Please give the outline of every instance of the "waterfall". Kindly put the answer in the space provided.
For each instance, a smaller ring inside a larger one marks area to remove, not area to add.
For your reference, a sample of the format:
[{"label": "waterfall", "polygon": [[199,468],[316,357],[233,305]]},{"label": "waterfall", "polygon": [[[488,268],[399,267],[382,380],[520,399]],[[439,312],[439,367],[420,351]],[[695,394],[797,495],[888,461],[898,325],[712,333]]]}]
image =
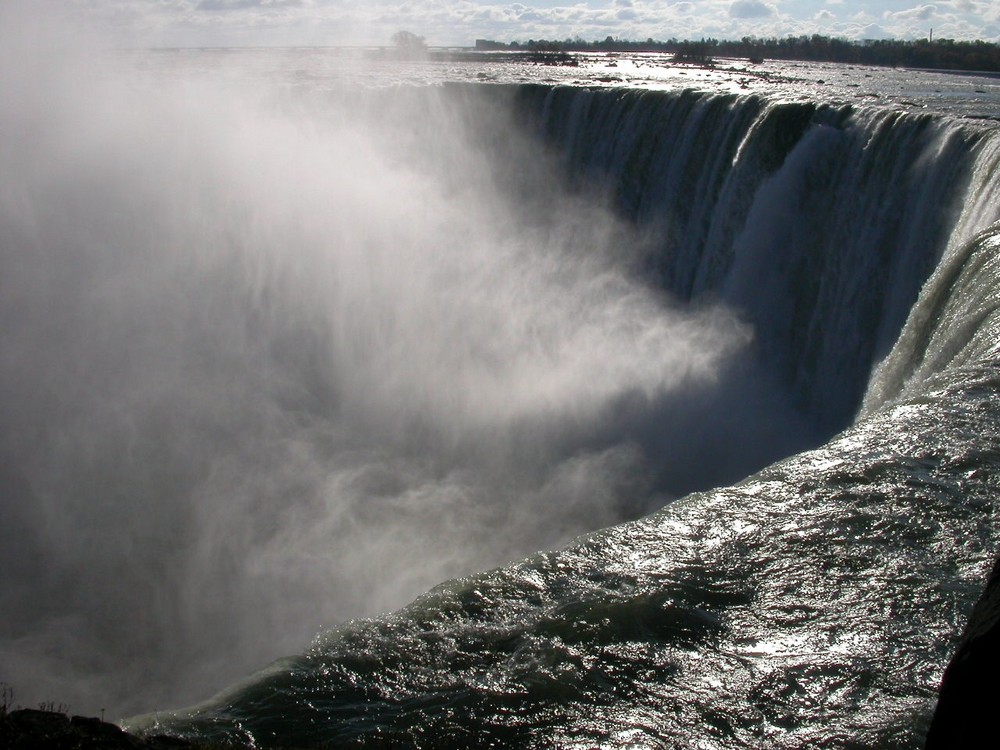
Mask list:
[{"label": "waterfall", "polygon": [[283,87],[176,74],[167,55],[149,71],[122,75],[83,56],[5,38],[0,53],[0,316],[0,511],[0,677],[28,699],[68,701],[79,711],[137,712],[194,702],[235,684],[196,709],[139,716],[130,727],[268,746],[381,742],[421,745],[798,747],[839,742],[912,748],[921,740],[942,666],[992,560],[998,461],[995,304],[998,137],[995,128],[936,115],[744,95],[536,85]]}]

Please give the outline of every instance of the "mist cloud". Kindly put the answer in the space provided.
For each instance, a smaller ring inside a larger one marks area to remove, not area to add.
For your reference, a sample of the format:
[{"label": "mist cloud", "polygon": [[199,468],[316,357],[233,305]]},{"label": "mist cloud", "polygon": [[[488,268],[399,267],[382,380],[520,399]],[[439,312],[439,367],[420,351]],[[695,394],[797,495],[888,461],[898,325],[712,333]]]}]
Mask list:
[{"label": "mist cloud", "polygon": [[259,85],[170,74],[169,59],[150,76],[117,73],[147,59],[123,52],[96,57],[31,33],[7,10],[0,55],[0,251],[2,255],[0,377],[3,528],[0,532],[0,679],[14,685],[22,702],[57,700],[79,711],[119,714],[196,700],[276,656],[300,649],[324,626],[399,606],[440,580],[490,566],[646,511],[690,487],[731,478],[759,458],[743,447],[755,419],[732,380],[756,387],[740,357],[753,334],[732,312],[719,308],[687,310],[631,275],[643,238],[595,200],[558,190],[553,171],[499,110],[437,90],[304,96]]}]

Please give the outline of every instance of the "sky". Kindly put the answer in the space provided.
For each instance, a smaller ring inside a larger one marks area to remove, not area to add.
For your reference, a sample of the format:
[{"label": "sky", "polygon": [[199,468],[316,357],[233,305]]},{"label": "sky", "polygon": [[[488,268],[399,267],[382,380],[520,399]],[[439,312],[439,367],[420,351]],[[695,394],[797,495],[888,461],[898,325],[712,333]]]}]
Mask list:
[{"label": "sky", "polygon": [[816,33],[852,39],[896,38],[903,39],[926,38],[932,31],[935,38],[1000,40],[1000,0],[938,0],[928,3],[903,0],[592,0],[583,3],[570,0],[367,0],[57,0],[56,4],[123,46],[303,46],[388,44],[393,33],[402,29],[424,37],[430,46],[471,46],[478,37],[503,41],[580,38],[591,40],[612,37],[633,40],[695,39],[705,37],[736,40],[745,36],[780,36]]}]

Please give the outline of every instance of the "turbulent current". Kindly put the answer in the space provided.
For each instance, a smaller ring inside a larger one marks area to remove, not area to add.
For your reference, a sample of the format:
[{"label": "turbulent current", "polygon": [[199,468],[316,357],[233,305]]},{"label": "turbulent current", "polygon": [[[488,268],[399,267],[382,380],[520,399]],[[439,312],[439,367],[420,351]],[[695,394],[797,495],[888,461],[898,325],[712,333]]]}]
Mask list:
[{"label": "turbulent current", "polygon": [[263,58],[219,51],[89,54],[43,48],[27,34],[0,46],[0,457],[0,679],[29,700],[66,701],[82,712],[109,708],[133,730],[258,746],[801,748],[920,747],[944,667],[995,557],[1000,436],[997,302],[1000,270],[1000,134],[991,122],[917,108],[689,87],[596,86],[525,67],[494,83],[438,71],[436,82],[385,85],[384,70],[421,70],[419,62],[361,68],[292,51]]}]

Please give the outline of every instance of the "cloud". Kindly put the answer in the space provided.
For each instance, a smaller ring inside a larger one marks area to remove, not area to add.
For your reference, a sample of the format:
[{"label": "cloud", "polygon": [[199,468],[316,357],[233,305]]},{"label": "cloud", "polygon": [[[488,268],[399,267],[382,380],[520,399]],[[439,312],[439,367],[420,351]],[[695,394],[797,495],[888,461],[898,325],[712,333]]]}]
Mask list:
[{"label": "cloud", "polygon": [[730,6],[729,11],[729,15],[734,18],[745,19],[773,17],[777,15],[777,11],[775,7],[760,0],[734,0]]},{"label": "cloud", "polygon": [[886,11],[883,16],[888,20],[906,21],[911,20],[928,20],[936,16],[938,11],[937,6],[932,4],[927,4],[904,10],[894,12]]},{"label": "cloud", "polygon": [[[577,36],[586,39],[601,39],[609,35],[622,39],[715,37],[740,39],[752,23],[754,33],[769,35],[831,33],[859,39],[872,32],[905,39],[924,33],[933,20],[935,34],[960,39],[994,38],[1000,17],[1000,4],[971,0],[913,0],[891,3],[864,3],[859,0],[814,0],[798,3],[770,0],[577,0],[373,0],[363,3],[352,0],[74,0],[66,3],[77,17],[85,17],[123,46],[207,46],[387,44],[392,33],[403,26],[425,37],[431,46],[471,44],[475,38],[525,41],[530,38],[560,39]],[[875,22],[882,27],[866,28]]]},{"label": "cloud", "polygon": [[215,11],[244,10],[249,9],[265,10],[294,7],[302,7],[302,0],[199,0],[196,10]]},{"label": "cloud", "polygon": [[857,38],[864,39],[890,39],[894,38],[894,35],[886,30],[878,24],[868,24],[860,29]]},{"label": "cloud", "polygon": [[979,13],[987,11],[990,5],[989,3],[978,2],[975,0],[943,0],[942,5],[949,5],[959,12],[964,13]]}]

